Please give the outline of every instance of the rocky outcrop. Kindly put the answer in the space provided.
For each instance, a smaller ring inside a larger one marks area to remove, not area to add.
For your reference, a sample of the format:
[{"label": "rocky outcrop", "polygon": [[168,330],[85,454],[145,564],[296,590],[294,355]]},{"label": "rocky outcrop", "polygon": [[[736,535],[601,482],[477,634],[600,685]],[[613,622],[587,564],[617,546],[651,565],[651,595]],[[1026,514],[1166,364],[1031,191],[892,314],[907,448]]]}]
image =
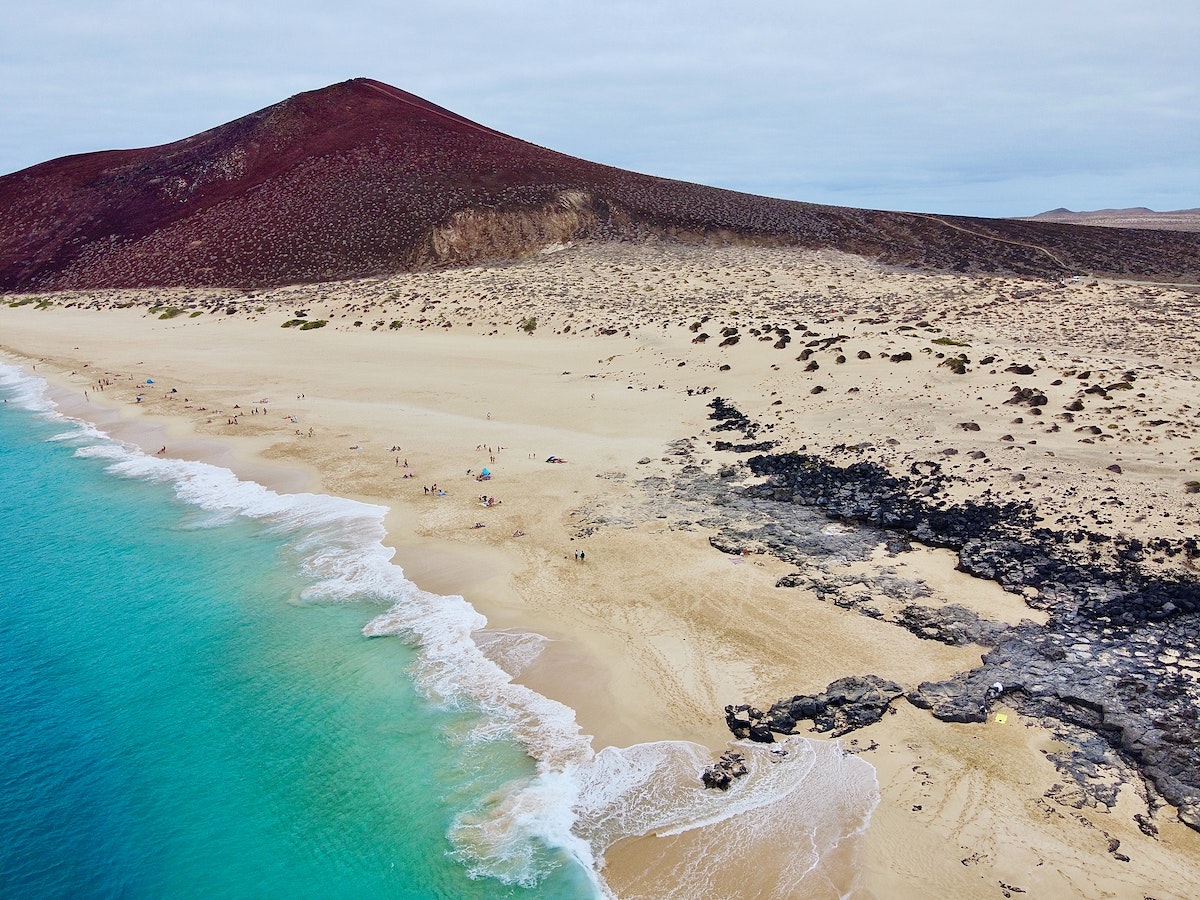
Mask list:
[{"label": "rocky outcrop", "polygon": [[895,699],[905,693],[901,686],[873,675],[846,677],[830,683],[824,691],[815,695],[798,695],[778,701],[765,713],[747,705],[727,706],[725,712],[727,725],[735,736],[762,742],[773,742],[775,733],[792,735],[801,721],[812,721],[811,731],[828,732],[837,737],[880,720]]},{"label": "rocky outcrop", "polygon": [[711,789],[728,790],[734,780],[745,776],[748,772],[743,756],[739,751],[727,750],[722,753],[717,762],[705,768],[701,774],[701,780],[705,787]]},{"label": "rocky outcrop", "polygon": [[[586,189],[561,190],[545,203],[533,204],[468,206],[454,211],[424,233],[405,256],[402,269],[413,270],[468,265],[482,262],[520,260],[549,250],[565,248],[577,240],[638,240],[651,237],[666,237],[688,243],[702,243],[715,237],[703,229],[664,229],[654,222],[640,220],[618,205],[599,198]],[[760,452],[771,447],[766,445],[748,448],[745,452]],[[735,334],[727,343],[738,342]]]},{"label": "rocky outcrop", "polygon": [[939,608],[911,604],[902,608],[893,621],[918,637],[943,643],[953,646],[963,646],[969,644],[993,645],[1008,626],[986,620],[973,611],[958,604],[949,604]]},{"label": "rocky outcrop", "polygon": [[896,476],[868,461],[839,466],[809,454],[790,453],[749,458],[748,464],[753,474],[770,476],[764,484],[745,489],[748,496],[817,507],[830,517],[900,532],[927,545],[957,550],[961,571],[997,582],[1012,592],[1035,587],[1034,605],[1060,617],[1081,615],[1126,625],[1165,620],[1182,613],[1200,612],[1200,588],[1196,581],[1145,573],[1138,564],[1147,553],[1184,558],[1200,558],[1198,539],[1140,541],[1079,529],[1059,531],[1039,526],[1041,518],[1028,503],[945,502],[940,463],[930,461],[913,465],[908,476]]},{"label": "rocky outcrop", "polygon": [[1148,621],[1136,627],[1119,627],[1074,619],[1069,627],[1042,628],[1027,626],[1012,629],[984,658],[980,668],[940,683],[923,683],[909,695],[910,701],[946,721],[981,721],[986,718],[987,692],[991,684],[1002,683],[1004,702],[1023,714],[1062,722],[1094,733],[1134,764],[1168,801],[1178,808],[1181,820],[1200,829],[1200,690],[1200,616],[1190,614],[1176,617],[1170,625]]},{"label": "rocky outcrop", "polygon": [[534,255],[549,246],[566,244],[598,232],[602,223],[591,195],[582,191],[563,191],[551,202],[531,208],[496,209],[488,208],[469,208],[456,211],[428,232],[409,255],[408,268],[427,268],[444,265],[466,265],[484,260],[517,259]]},{"label": "rocky outcrop", "polygon": [[916,707],[930,710],[935,717],[944,721],[965,723],[986,721],[990,704],[1001,696],[1005,689],[1003,682],[987,681],[991,673],[981,669],[966,673],[961,673],[948,681],[939,683],[923,682],[913,691],[908,694],[908,700]]},{"label": "rocky outcrop", "polygon": [[[865,461],[841,466],[813,454],[794,453],[752,457],[747,468],[766,480],[738,491],[768,521],[748,530],[729,521],[713,545],[732,553],[744,547],[772,553],[799,568],[780,583],[808,588],[842,606],[881,618],[870,604],[853,598],[826,573],[811,571],[811,561],[840,552],[861,556],[863,543],[903,545],[906,538],[957,551],[960,570],[998,583],[1050,615],[1045,627],[1026,621],[1014,626],[990,621],[954,603],[937,609],[910,601],[888,620],[923,638],[952,644],[977,643],[989,647],[979,667],[944,681],[910,687],[906,699],[946,722],[983,722],[996,701],[1073,733],[1078,746],[1091,748],[1054,760],[1091,790],[1089,770],[1104,753],[1133,765],[1190,826],[1200,827],[1200,583],[1183,575],[1166,576],[1143,565],[1149,556],[1180,560],[1200,559],[1196,538],[1147,541],[1079,529],[1050,530],[1028,503],[950,502],[946,479],[937,461],[917,463],[901,476]],[[823,694],[781,700],[764,713],[749,706],[727,707],[726,720],[733,733],[764,741],[776,733],[790,733],[797,721],[812,720],[817,728],[842,735],[870,718],[896,686],[870,694],[866,706],[845,702],[832,684]],[[816,543],[795,514],[809,509],[846,525],[845,532]],[[871,588],[901,597],[905,585],[882,580]],[[1090,803],[1106,800],[1094,791]]]},{"label": "rocky outcrop", "polygon": [[748,440],[753,439],[760,430],[759,424],[751,419],[720,397],[716,397],[707,405],[712,411],[709,417],[718,423],[712,428],[713,432],[735,431],[739,432]]}]

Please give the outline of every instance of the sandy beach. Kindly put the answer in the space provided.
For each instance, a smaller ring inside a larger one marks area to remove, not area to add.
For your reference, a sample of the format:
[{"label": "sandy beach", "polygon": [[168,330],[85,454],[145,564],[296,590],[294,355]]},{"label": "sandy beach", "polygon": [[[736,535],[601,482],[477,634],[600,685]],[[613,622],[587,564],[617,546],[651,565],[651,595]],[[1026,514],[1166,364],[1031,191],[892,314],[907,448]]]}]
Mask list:
[{"label": "sandy beach", "polygon": [[[388,537],[407,576],[429,592],[464,595],[497,630],[540,633],[549,641],[518,679],[572,709],[596,749],[667,740],[697,741],[719,754],[731,739],[723,709],[819,692],[837,678],[871,673],[910,690],[976,668],[986,647],[924,639],[896,622],[901,603],[880,585],[906,585],[932,609],[957,604],[998,626],[1048,621],[1036,598],[957,571],[954,552],[919,545],[889,550],[882,535],[869,555],[814,558],[809,579],[838,584],[837,592],[780,585],[797,567],[750,540],[740,553],[721,552],[710,540],[734,514],[761,528],[753,508],[716,505],[704,485],[761,483],[711,415],[718,396],[756,424],[754,440],[839,463],[870,462],[901,476],[929,459],[940,463],[949,499],[1028,502],[1052,529],[1083,525],[1101,534],[1173,542],[1200,534],[1200,338],[1194,326],[1197,288],[1075,280],[1060,282],[913,274],[835,252],[648,244],[559,245],[526,262],[260,291],[173,289],[6,296],[0,307],[0,353],[54,384],[61,408],[153,453],[213,462],[281,491],[313,490],[388,505]],[[945,723],[899,698],[882,720],[842,737],[842,749],[875,766],[880,796],[867,830],[826,861],[832,881],[863,897],[1191,897],[1200,893],[1200,837],[1127,766],[1097,765],[1094,780],[1120,785],[1111,808],[1055,766],[1065,735],[998,702],[985,723]],[[666,896],[645,874],[682,852],[671,839],[647,836],[612,847],[604,875],[619,897]],[[1144,563],[1165,577],[1197,577],[1189,559],[1163,554]],[[731,869],[711,896],[768,896]],[[1185,653],[1170,664],[1194,681],[1200,662]],[[755,864],[769,882],[774,860]]]}]

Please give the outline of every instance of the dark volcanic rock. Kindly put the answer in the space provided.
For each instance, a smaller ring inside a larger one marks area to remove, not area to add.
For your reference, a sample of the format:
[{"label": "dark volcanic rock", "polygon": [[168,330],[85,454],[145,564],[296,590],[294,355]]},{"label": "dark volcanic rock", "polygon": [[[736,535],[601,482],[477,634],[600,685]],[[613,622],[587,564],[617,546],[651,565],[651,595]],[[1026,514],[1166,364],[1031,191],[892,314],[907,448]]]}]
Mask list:
[{"label": "dark volcanic rock", "polygon": [[1027,405],[1033,408],[1045,406],[1048,402],[1046,395],[1032,388],[1027,387],[1014,389],[1012,397],[1004,402],[1009,405]]},{"label": "dark volcanic rock", "polygon": [[[929,608],[910,602],[893,620],[922,637],[953,643],[977,642],[991,647],[979,668],[939,683],[924,683],[908,693],[909,701],[950,722],[980,722],[999,695],[1017,711],[1088,731],[1138,768],[1189,825],[1200,826],[1200,582],[1142,568],[1148,556],[1200,558],[1196,539],[1147,541],[1087,531],[1053,530],[1041,526],[1036,511],[1027,504],[974,502],[951,504],[939,494],[946,479],[936,461],[914,464],[907,475],[896,475],[867,461],[841,466],[807,453],[752,457],[747,467],[766,482],[742,489],[742,496],[781,508],[810,507],[845,523],[884,529],[875,538],[877,545],[889,532],[958,551],[959,569],[1025,595],[1029,605],[1049,613],[1049,624],[998,625],[960,607]],[[854,716],[834,720],[820,695],[780,702],[766,716],[743,715],[746,729],[762,720],[785,734],[798,719],[811,718],[835,730],[854,726]],[[803,568],[804,558],[779,534],[761,544],[771,552]],[[821,594],[820,577],[805,572],[792,580]]]},{"label": "dark volcanic rock", "polygon": [[772,449],[777,443],[773,441],[765,441],[750,443],[737,444],[724,441],[716,441],[713,445],[713,449],[719,451],[727,451],[741,453],[761,452]]},{"label": "dark volcanic rock", "polygon": [[706,788],[724,790],[728,790],[734,780],[749,773],[742,754],[733,750],[726,750],[719,758],[716,763],[705,768],[700,777],[702,782]]},{"label": "dark volcanic rock", "polygon": [[751,725],[762,718],[762,712],[748,705],[743,704],[737,706],[729,705],[725,706],[725,717],[727,726],[735,737],[739,739],[745,739],[749,737]]},{"label": "dark volcanic rock", "polygon": [[965,723],[986,721],[990,702],[1003,692],[992,688],[997,682],[988,682],[987,675],[978,670],[968,673],[963,673],[946,682],[937,683],[923,682],[907,696],[912,705],[931,711],[935,717],[945,721]]},{"label": "dark volcanic rock", "polygon": [[953,646],[961,646],[971,643],[989,645],[994,644],[998,637],[1008,626],[985,620],[973,611],[960,605],[952,604],[939,608],[910,604],[902,609],[896,619],[897,623],[919,637],[938,641]]},{"label": "dark volcanic rock", "polygon": [[772,733],[793,734],[799,721],[812,720],[814,731],[831,732],[837,737],[878,721],[887,711],[893,700],[905,693],[899,685],[873,675],[845,677],[829,684],[824,692],[816,695],[800,695],[778,701],[764,714],[750,706],[726,707],[726,721],[735,735],[745,732],[754,740],[756,733],[768,736]]},{"label": "dark volcanic rock", "polygon": [[760,429],[759,425],[720,397],[716,397],[707,405],[712,411],[709,417],[719,423],[713,427],[713,431],[740,431],[747,440],[754,438]]}]

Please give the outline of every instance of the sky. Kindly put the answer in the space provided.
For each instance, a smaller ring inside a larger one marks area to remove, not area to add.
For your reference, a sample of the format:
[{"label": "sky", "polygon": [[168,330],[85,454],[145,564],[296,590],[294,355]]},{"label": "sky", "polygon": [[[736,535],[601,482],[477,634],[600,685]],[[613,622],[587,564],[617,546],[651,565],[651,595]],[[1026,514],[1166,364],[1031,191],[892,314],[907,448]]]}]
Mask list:
[{"label": "sky", "polygon": [[6,0],[0,33],[0,175],[71,153],[166,144],[298,94],[361,75],[394,85],[502,132],[572,155],[636,171],[776,197],[845,206],[983,216],[1025,216],[1061,206],[1077,210],[1142,206],[1163,210],[1200,207],[1200,3],[1195,0],[819,0],[576,2],[572,0],[438,0],[432,3],[360,0]]}]

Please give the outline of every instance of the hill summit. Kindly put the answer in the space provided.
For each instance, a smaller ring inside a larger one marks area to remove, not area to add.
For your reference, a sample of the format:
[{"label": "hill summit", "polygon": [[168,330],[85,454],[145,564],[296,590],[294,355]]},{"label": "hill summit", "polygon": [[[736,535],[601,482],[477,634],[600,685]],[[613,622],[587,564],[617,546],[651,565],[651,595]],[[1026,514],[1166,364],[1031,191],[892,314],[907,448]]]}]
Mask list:
[{"label": "hill summit", "polygon": [[1092,273],[1161,278],[1195,278],[1200,272],[1200,237],[1165,231],[1097,230],[1056,223],[979,219],[851,209],[771,199],[628,172],[554,152],[490,129],[413,95],[376,81],[359,78],[296,96],[195,136],[157,147],[89,153],[48,161],[0,179],[0,291],[24,291],[164,285],[260,286],[332,280],[527,256],[551,244],[582,238],[636,240],[650,235],[692,241],[750,242],[839,249],[895,265],[924,269],[1050,275]]}]

